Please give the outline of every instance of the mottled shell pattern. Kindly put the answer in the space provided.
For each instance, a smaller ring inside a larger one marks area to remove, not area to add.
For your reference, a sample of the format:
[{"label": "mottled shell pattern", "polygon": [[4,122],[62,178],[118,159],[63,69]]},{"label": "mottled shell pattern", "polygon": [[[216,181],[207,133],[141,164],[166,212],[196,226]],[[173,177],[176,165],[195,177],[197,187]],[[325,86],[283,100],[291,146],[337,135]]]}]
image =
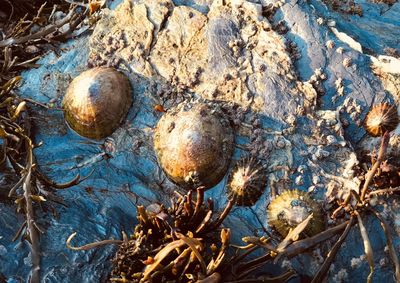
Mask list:
[{"label": "mottled shell pattern", "polygon": [[382,103],[376,105],[371,109],[366,118],[365,123],[365,129],[371,136],[375,137],[379,136],[383,136],[385,132],[389,132],[394,130],[398,125],[400,120],[399,118],[398,111],[396,106],[388,103]]},{"label": "mottled shell pattern", "polygon": [[101,139],[111,134],[119,125],[126,115],[132,103],[131,86],[128,78],[123,74],[112,68],[101,67],[97,67],[83,72],[72,81],[68,88],[62,103],[65,118],[70,127],[79,134],[85,137],[96,139]]},{"label": "mottled shell pattern", "polygon": [[305,192],[298,190],[287,190],[271,201],[268,208],[269,224],[272,227],[284,237],[286,237],[289,232],[289,230],[294,228],[308,217],[313,212],[313,217],[307,227],[303,232],[308,236],[312,236],[322,232],[325,228],[325,220],[323,212],[319,204],[315,201]]},{"label": "mottled shell pattern", "polygon": [[229,166],[234,147],[234,137],[233,130],[229,122],[220,111],[213,109],[205,103],[198,103],[194,104],[186,103],[181,103],[176,107],[168,110],[161,118],[156,127],[154,137],[154,148],[158,158],[159,163],[170,180],[184,188],[189,189],[194,189],[199,186],[203,186],[207,189],[212,187],[219,183],[225,175]]},{"label": "mottled shell pattern", "polygon": [[255,204],[259,199],[263,193],[267,184],[267,175],[261,164],[260,164],[253,160],[249,160],[248,158],[242,158],[237,164],[232,171],[229,178],[227,186],[227,190],[228,198],[234,201],[235,205],[242,206],[251,206]]}]

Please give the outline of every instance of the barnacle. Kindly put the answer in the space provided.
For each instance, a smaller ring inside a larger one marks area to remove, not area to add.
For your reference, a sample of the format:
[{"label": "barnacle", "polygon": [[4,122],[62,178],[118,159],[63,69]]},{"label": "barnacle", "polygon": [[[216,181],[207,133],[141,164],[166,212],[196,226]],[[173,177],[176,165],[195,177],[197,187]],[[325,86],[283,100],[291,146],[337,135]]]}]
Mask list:
[{"label": "barnacle", "polygon": [[233,131],[229,123],[219,111],[212,109],[204,103],[198,103],[193,105],[181,104],[175,108],[169,110],[159,121],[155,130],[154,139],[154,147],[160,164],[165,173],[172,181],[181,186],[190,189],[200,186],[210,188],[219,183],[226,173],[228,168],[233,150],[234,140]]},{"label": "barnacle", "polygon": [[97,67],[86,71],[82,73],[73,80],[69,86],[63,101],[63,106],[65,118],[71,128],[84,137],[99,139],[103,138],[111,134],[117,128],[121,121],[126,115],[132,102],[131,90],[130,83],[127,77],[113,68]]},{"label": "barnacle", "polygon": [[266,186],[267,180],[267,176],[264,171],[261,165],[257,164],[254,160],[247,161],[243,158],[235,167],[232,171],[228,181],[227,191],[228,193],[228,198],[233,200],[237,206],[251,206],[255,204],[261,196]]},{"label": "barnacle", "polygon": [[352,63],[352,62],[351,58],[344,58],[343,62],[343,66],[345,67],[349,67]]},{"label": "barnacle", "polygon": [[389,132],[394,130],[398,126],[399,122],[399,117],[396,106],[388,103],[381,103],[376,105],[371,109],[366,118],[365,123],[365,128],[368,133],[372,136],[376,137],[377,136],[382,136],[385,132]]},{"label": "barnacle", "polygon": [[308,236],[312,236],[322,232],[325,228],[325,219],[321,208],[318,203],[311,198],[307,193],[299,190],[286,190],[269,204],[268,210],[269,224],[273,227],[284,237],[287,235],[290,229],[294,228],[308,217],[312,212],[313,216],[309,225],[305,228],[304,233]]}]

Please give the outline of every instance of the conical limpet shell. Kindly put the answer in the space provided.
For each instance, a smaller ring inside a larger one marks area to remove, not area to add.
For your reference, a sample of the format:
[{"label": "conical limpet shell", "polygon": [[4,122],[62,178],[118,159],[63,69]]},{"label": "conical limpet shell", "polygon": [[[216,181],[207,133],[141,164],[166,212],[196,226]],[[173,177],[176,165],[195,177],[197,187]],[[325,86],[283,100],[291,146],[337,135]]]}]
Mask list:
[{"label": "conical limpet shell", "polygon": [[252,160],[247,161],[243,159],[234,167],[231,173],[228,181],[227,188],[228,198],[234,200],[235,204],[239,206],[251,206],[255,204],[261,196],[266,186],[267,182],[267,176],[261,165]]},{"label": "conical limpet shell", "polygon": [[196,187],[203,186],[210,188],[220,182],[225,175],[229,165],[233,151],[234,145],[234,134],[229,122],[224,117],[222,113],[202,103],[198,103],[193,105],[182,104],[164,114],[156,126],[154,137],[154,148],[158,158],[159,163],[170,180],[187,189],[195,189]]},{"label": "conical limpet shell", "polygon": [[131,90],[130,83],[127,77],[113,68],[97,67],[83,72],[72,81],[68,88],[62,104],[66,121],[72,129],[82,136],[95,139],[101,139],[113,133],[127,113],[132,102]]},{"label": "conical limpet shell", "polygon": [[366,130],[370,135],[375,137],[379,136],[383,136],[383,134],[387,131],[389,132],[395,130],[399,123],[399,116],[397,111],[397,107],[388,103],[382,103],[374,106],[370,111],[367,116],[365,122],[365,126],[364,124]]},{"label": "conical limpet shell", "polygon": [[308,217],[313,212],[313,217],[304,232],[307,236],[313,236],[325,230],[325,218],[322,210],[318,203],[311,198],[308,193],[298,190],[287,190],[270,202],[268,208],[269,224],[275,229],[284,237],[288,234],[289,230],[294,228]]}]

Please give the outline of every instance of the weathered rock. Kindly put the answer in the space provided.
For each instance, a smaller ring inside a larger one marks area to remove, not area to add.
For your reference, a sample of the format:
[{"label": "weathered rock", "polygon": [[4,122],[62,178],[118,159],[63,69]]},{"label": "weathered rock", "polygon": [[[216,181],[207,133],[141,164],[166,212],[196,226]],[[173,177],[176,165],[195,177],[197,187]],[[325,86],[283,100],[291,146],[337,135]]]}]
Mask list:
[{"label": "weathered rock", "polygon": [[[43,274],[51,281],[98,282],[107,275],[109,250],[98,250],[93,253],[77,253],[65,250],[64,241],[71,232],[79,230],[77,245],[94,240],[120,236],[120,230],[132,231],[134,203],[166,202],[175,187],[167,181],[157,165],[151,142],[152,130],[161,114],[153,110],[154,104],[163,104],[166,108],[190,99],[218,100],[231,114],[239,136],[235,158],[244,153],[259,157],[270,173],[267,190],[251,209],[236,208],[224,224],[237,226],[232,240],[239,244],[242,236],[259,233],[268,228],[265,209],[270,200],[270,191],[278,192],[291,188],[308,190],[329,209],[329,202],[345,197],[349,190],[360,186],[352,165],[359,163],[355,150],[362,141],[369,150],[372,140],[364,138],[365,131],[360,127],[367,111],[372,105],[385,100],[398,100],[399,81],[396,72],[388,72],[381,57],[387,47],[396,50],[388,54],[395,63],[399,28],[399,3],[389,6],[360,0],[363,17],[335,12],[323,1],[288,1],[200,0],[182,1],[178,0],[130,1],[126,0],[114,10],[105,10],[88,42],[77,39],[66,45],[59,59],[52,53],[41,60],[41,68],[24,73],[25,83],[20,90],[23,95],[45,103],[53,99],[59,106],[61,94],[70,79],[90,65],[113,65],[131,74],[136,99],[125,122],[103,145],[82,143],[81,139],[66,129],[61,113],[38,109],[36,140],[44,140],[44,145],[35,151],[39,163],[47,174],[61,182],[79,172],[85,174],[95,169],[89,179],[75,188],[62,193],[69,207],[61,210],[60,219],[44,216],[44,221],[51,223],[42,241],[44,253]],[[351,258],[363,252],[358,232],[355,228],[346,241],[349,248],[341,250],[330,277],[331,281],[346,274],[356,282],[362,282],[368,272],[366,263],[355,269],[348,269]],[[27,276],[29,268],[21,263],[17,270],[13,261],[27,255],[15,249],[11,241],[15,218],[1,216],[7,228],[0,242],[8,251],[7,259],[0,256],[1,266],[6,266],[5,276]],[[383,258],[385,242],[378,223],[367,220],[376,258]],[[319,261],[311,255],[289,263],[300,272],[310,273],[318,269]],[[222,208],[227,199],[223,198],[224,188],[220,185],[208,191],[208,196],[217,199],[216,208]],[[393,282],[391,267],[383,267],[374,274],[374,281]],[[398,205],[392,204],[384,209],[398,220]],[[69,265],[83,265],[83,269],[69,273]],[[391,144],[398,144],[399,129]],[[399,246],[399,237],[395,236],[395,246]],[[398,229],[392,218],[391,224]]]}]

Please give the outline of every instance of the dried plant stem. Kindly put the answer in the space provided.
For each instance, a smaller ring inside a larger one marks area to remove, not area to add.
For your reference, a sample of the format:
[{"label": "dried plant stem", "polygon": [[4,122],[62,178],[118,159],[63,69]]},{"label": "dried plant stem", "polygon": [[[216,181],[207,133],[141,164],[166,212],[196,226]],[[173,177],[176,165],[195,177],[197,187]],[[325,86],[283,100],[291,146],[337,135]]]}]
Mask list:
[{"label": "dried plant stem", "polygon": [[199,214],[201,209],[201,205],[203,204],[204,200],[204,192],[205,188],[206,187],[202,186],[198,188],[197,189],[197,199],[194,211],[190,220],[189,221],[189,222],[192,221],[197,218]]},{"label": "dried plant stem", "polygon": [[121,244],[124,242],[121,240],[112,240],[114,239],[104,240],[100,241],[91,243],[86,245],[77,247],[71,246],[70,242],[71,242],[74,237],[75,237],[77,233],[75,232],[68,237],[68,238],[66,242],[66,245],[69,249],[77,251],[85,250],[89,250],[97,247],[112,244]]},{"label": "dried plant stem", "polygon": [[233,200],[229,200],[228,204],[227,205],[224,210],[215,222],[211,227],[209,230],[217,229],[222,223],[223,221],[227,216],[231,210],[233,208],[234,204]]},{"label": "dried plant stem", "polygon": [[31,283],[40,283],[40,243],[39,234],[35,224],[33,208],[32,204],[31,185],[32,165],[33,159],[32,144],[30,139],[26,138],[27,147],[28,153],[27,157],[26,176],[23,185],[24,196],[26,204],[26,217],[27,229],[29,236],[31,247],[32,272],[30,280]]},{"label": "dried plant stem", "polygon": [[385,157],[388,144],[390,136],[389,132],[387,132],[382,136],[380,148],[379,150],[378,157],[372,168],[368,171],[365,177],[365,181],[362,189],[360,198],[362,201],[366,198],[365,197],[368,187],[372,180]]},{"label": "dried plant stem", "polygon": [[288,271],[281,275],[274,277],[269,277],[271,278],[265,277],[264,277],[256,279],[248,279],[225,282],[228,283],[261,283],[259,282],[266,283],[271,283],[288,282],[292,277],[296,276],[296,272],[293,270],[288,270]]},{"label": "dried plant stem", "polygon": [[355,220],[355,216],[351,216],[350,221],[348,222],[344,232],[342,234],[331,250],[328,254],[324,262],[314,277],[312,281],[312,283],[316,283],[323,282],[323,280],[326,276],[332,263],[335,258],[337,253],[347,236]]},{"label": "dried plant stem", "polygon": [[392,261],[395,268],[395,272],[396,282],[400,282],[400,268],[399,259],[396,251],[393,244],[393,238],[389,230],[389,226],[385,219],[375,210],[371,208],[368,209],[378,218],[380,222],[386,237],[387,243],[389,249],[389,253]]},{"label": "dried plant stem", "polygon": [[389,194],[396,192],[400,192],[400,187],[396,187],[396,188],[383,189],[377,190],[372,191],[368,193],[367,198],[368,198],[372,195]]},{"label": "dried plant stem", "polygon": [[56,23],[48,26],[41,30],[36,33],[17,38],[10,38],[0,41],[0,48],[6,47],[7,46],[26,43],[26,42],[38,39],[42,39],[46,36],[55,31],[69,22],[73,19],[75,11],[74,7],[63,19]]},{"label": "dried plant stem", "polygon": [[370,272],[367,279],[367,283],[371,283],[372,281],[372,277],[374,270],[373,252],[372,249],[370,241],[368,235],[368,233],[363,223],[362,219],[360,215],[356,210],[355,213],[357,217],[361,235],[363,240],[365,254],[370,267]]},{"label": "dried plant stem", "polygon": [[331,228],[324,231],[312,237],[297,241],[288,246],[283,252],[278,255],[279,256],[286,256],[290,258],[298,255],[322,242],[323,242],[331,238],[346,228],[349,223],[349,221],[343,223]]}]

